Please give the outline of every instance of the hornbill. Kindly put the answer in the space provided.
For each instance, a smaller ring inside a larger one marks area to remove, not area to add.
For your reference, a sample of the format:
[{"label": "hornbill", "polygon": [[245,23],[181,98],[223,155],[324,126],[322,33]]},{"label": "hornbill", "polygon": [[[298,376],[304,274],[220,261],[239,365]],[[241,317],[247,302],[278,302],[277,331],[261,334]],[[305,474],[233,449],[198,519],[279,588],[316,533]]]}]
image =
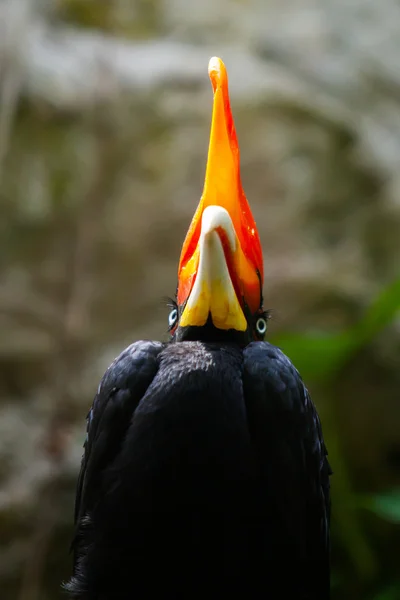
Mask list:
[{"label": "hornbill", "polygon": [[229,101],[227,74],[222,60],[213,57],[208,66],[214,94],[211,130],[204,190],[181,251],[176,298],[170,305],[168,342],[138,341],[127,347],[111,364],[104,375],[87,418],[87,434],[76,496],[73,576],[65,586],[71,598],[90,600],[166,598],[220,598],[239,594],[246,598],[328,599],[329,595],[329,555],[330,469],[318,414],[297,370],[281,350],[265,341],[268,313],[262,308],[263,260],[258,231],[241,184],[238,143]]}]

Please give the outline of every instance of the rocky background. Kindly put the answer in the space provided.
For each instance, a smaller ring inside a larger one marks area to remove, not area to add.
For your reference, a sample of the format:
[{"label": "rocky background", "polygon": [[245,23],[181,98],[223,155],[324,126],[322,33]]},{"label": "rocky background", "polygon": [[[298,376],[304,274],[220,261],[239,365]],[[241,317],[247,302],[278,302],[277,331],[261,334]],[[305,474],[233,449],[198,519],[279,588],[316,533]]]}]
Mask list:
[{"label": "rocky background", "polygon": [[400,304],[400,6],[397,0],[201,0],[0,0],[0,264],[0,595],[3,600],[52,600],[63,597],[59,584],[69,576],[74,492],[85,432],[85,418],[102,373],[114,357],[131,341],[141,338],[166,338],[168,312],[162,297],[174,294],[179,250],[202,190],[213,96],[206,69],[211,55],[221,56],[228,67],[233,108],[241,149],[243,182],[260,230],[265,260],[265,303],[272,311],[269,339],[283,348],[299,367],[320,411],[333,467],[333,597],[342,599],[391,600],[400,599],[400,322],[397,314]]}]

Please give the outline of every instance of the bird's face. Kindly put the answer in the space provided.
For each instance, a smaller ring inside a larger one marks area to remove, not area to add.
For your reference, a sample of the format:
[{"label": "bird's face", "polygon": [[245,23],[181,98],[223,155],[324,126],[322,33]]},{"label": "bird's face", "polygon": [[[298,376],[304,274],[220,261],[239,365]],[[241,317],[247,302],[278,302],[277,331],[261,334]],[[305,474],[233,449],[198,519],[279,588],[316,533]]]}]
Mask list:
[{"label": "bird's face", "polygon": [[178,285],[176,303],[170,314],[170,331],[174,340],[234,341],[245,345],[255,339],[264,339],[267,316],[262,307],[263,262],[262,251],[256,225],[241,184],[239,149],[229,99],[227,74],[223,62],[217,58],[211,58],[209,65],[209,72],[214,94],[212,121],[204,190],[183,245],[178,270]]}]

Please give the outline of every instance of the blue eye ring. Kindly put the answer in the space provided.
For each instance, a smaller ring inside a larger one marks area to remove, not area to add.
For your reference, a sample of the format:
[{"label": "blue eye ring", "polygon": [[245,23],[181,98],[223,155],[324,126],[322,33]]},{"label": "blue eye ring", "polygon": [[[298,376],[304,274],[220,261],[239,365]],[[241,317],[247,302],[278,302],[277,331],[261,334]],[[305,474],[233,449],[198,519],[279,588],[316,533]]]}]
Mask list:
[{"label": "blue eye ring", "polygon": [[177,308],[173,308],[169,314],[168,320],[169,328],[172,329],[175,325],[178,319],[178,312]]},{"label": "blue eye ring", "polygon": [[256,324],[256,330],[258,335],[263,336],[264,336],[267,330],[267,320],[261,317],[257,319]]}]

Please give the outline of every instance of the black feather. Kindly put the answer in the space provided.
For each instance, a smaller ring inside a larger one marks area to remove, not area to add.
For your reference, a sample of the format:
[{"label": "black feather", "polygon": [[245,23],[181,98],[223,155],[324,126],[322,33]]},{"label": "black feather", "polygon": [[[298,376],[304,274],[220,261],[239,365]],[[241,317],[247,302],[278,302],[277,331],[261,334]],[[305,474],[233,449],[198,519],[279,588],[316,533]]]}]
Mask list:
[{"label": "black feather", "polygon": [[125,350],[106,371],[88,417],[88,434],[78,486],[76,508],[76,536],[74,542],[74,575],[66,587],[71,597],[80,600],[130,600],[135,597],[151,598],[159,595],[177,598],[216,598],[242,595],[249,599],[279,595],[282,599],[325,600],[329,598],[329,468],[318,416],[298,373],[281,351],[267,343],[255,342],[243,348],[233,343],[182,342],[163,345],[157,342],[137,342]]}]

